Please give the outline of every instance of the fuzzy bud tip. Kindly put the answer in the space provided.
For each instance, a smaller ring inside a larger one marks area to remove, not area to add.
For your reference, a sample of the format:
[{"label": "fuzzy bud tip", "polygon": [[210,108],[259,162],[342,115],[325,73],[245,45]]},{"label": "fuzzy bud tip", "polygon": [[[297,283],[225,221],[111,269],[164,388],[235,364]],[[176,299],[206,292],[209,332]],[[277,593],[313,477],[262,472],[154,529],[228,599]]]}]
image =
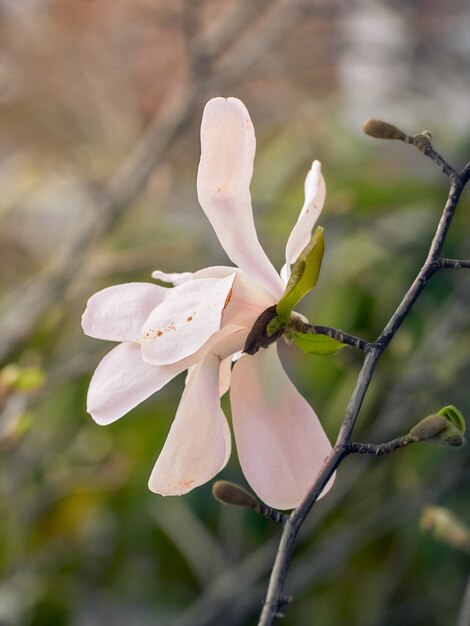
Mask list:
[{"label": "fuzzy bud tip", "polygon": [[418,442],[424,442],[447,446],[460,447],[465,441],[464,434],[460,428],[441,414],[427,416],[409,431],[408,437],[411,441]]},{"label": "fuzzy bud tip", "polygon": [[444,507],[436,506],[428,506],[423,510],[420,522],[421,530],[435,539],[470,554],[470,528],[450,510]]},{"label": "fuzzy bud tip", "polygon": [[258,507],[258,501],[253,495],[237,484],[222,480],[214,483],[212,489],[212,494],[216,499],[224,504],[229,505],[256,510]]},{"label": "fuzzy bud tip", "polygon": [[382,139],[388,139],[406,141],[407,135],[402,130],[395,126],[382,120],[374,119],[367,119],[363,125],[363,132],[372,137]]}]

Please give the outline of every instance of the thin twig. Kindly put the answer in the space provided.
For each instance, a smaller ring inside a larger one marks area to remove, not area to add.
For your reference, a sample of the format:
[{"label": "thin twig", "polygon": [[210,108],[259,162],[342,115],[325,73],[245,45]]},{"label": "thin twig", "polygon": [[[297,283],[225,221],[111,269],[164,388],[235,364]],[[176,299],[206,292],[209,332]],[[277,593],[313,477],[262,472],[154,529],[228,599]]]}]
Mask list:
[{"label": "thin twig", "polygon": [[279,523],[284,524],[288,520],[289,516],[283,512],[277,509],[268,506],[261,502],[258,502],[258,505],[256,509],[255,508],[256,512],[270,520]]},{"label": "thin twig", "polygon": [[411,144],[427,156],[450,178],[455,176],[459,173],[451,166],[445,160],[440,154],[435,151],[430,142],[430,136],[426,131],[422,131],[424,132],[414,136],[407,137],[406,142]]},{"label": "thin twig", "polygon": [[[257,626],[271,626],[282,604],[283,591],[288,569],[298,534],[308,514],[335,470],[348,454],[359,451],[351,441],[352,433],[376,366],[381,356],[409,313],[429,280],[441,267],[441,252],[462,191],[470,176],[470,163],[458,174],[432,147],[427,136],[421,135],[421,143],[409,141],[432,160],[450,178],[451,184],[447,201],[436,229],[426,260],[412,284],[387,324],[375,342],[366,346],[364,362],[360,372],[343,421],[336,443],[311,489],[285,524],[271,575],[265,603]],[[376,454],[377,448],[372,444],[362,444],[364,453],[371,450]],[[401,439],[383,445],[397,449],[404,446],[394,444]]]},{"label": "thin twig", "polygon": [[441,258],[439,262],[440,268],[455,269],[470,269],[470,260],[453,259],[447,258]]},{"label": "thin twig", "polygon": [[297,326],[296,330],[305,334],[318,334],[327,336],[339,342],[361,350],[365,351],[368,345],[368,342],[358,337],[344,331],[332,327],[320,325],[313,325],[305,323],[300,327],[300,331]]},{"label": "thin twig", "polygon": [[349,448],[349,453],[364,454],[371,454],[377,456],[386,455],[417,441],[412,439],[407,436],[402,436],[381,444],[377,444],[360,442],[351,442]]}]

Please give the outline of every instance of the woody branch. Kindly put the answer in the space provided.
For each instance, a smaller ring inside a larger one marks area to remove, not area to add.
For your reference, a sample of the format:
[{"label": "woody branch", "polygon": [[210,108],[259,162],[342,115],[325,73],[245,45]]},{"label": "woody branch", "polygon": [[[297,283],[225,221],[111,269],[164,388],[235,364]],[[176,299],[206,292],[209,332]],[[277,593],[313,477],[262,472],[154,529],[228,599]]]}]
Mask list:
[{"label": "woody branch", "polygon": [[351,453],[362,453],[387,454],[404,446],[402,438],[383,444],[360,444],[352,441],[353,430],[376,367],[382,355],[406,318],[430,279],[435,273],[444,268],[457,269],[470,267],[470,261],[442,258],[441,253],[462,192],[470,177],[470,162],[459,172],[446,162],[444,158],[435,151],[430,142],[430,134],[425,132],[411,137],[389,125],[384,124],[392,134],[388,136],[367,132],[373,136],[401,140],[412,145],[429,157],[450,180],[450,188],[447,200],[428,251],[427,257],[415,279],[383,330],[375,341],[364,346],[365,358],[343,420],[337,440],[332,450],[314,484],[298,507],[294,509],[285,523],[271,575],[267,593],[258,626],[271,626],[276,618],[282,615],[281,611],[286,602],[284,595],[284,588],[289,565],[300,529],[326,484],[342,461]]}]

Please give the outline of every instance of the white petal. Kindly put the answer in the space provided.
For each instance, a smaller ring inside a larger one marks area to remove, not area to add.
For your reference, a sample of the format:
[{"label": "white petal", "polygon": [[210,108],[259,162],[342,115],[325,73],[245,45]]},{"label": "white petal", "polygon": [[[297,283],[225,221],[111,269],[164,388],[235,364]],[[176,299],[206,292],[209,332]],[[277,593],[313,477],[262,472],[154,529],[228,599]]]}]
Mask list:
[{"label": "white petal", "polygon": [[194,278],[194,272],[169,273],[158,270],[157,271],[152,272],[152,277],[163,282],[168,283],[175,285],[183,284],[183,283]]},{"label": "white petal", "polygon": [[255,321],[264,310],[276,303],[276,300],[272,294],[264,289],[257,283],[251,280],[242,272],[238,271],[234,281],[231,297],[224,311],[222,325],[237,325],[251,329]]},{"label": "white petal", "polygon": [[[248,333],[248,329],[235,326],[226,326],[211,337],[201,349],[191,357],[196,362],[201,360],[211,354],[217,357],[220,362],[219,385],[219,390],[220,396],[224,395],[228,390],[230,386],[231,374],[231,369],[234,353],[238,354],[245,344]],[[188,372],[187,381],[194,365]]]},{"label": "white petal", "polygon": [[251,328],[253,324],[262,311],[274,304],[276,300],[273,295],[247,276],[244,272],[229,266],[211,266],[197,271],[193,273],[187,272],[180,274],[168,274],[158,271],[153,272],[152,277],[179,285],[190,280],[206,278],[224,278],[236,274],[230,299],[223,313],[223,325],[234,324]]},{"label": "white petal", "polygon": [[181,495],[210,480],[225,466],[230,454],[230,433],[226,419],[220,407],[219,390],[219,371],[220,363],[217,357],[211,354],[193,368],[189,377],[178,408],[177,413],[163,448],[152,472],[149,482],[149,488],[154,492],[164,495]]},{"label": "white petal", "polygon": [[223,278],[231,275],[235,272],[237,268],[226,266],[211,266],[194,272],[171,273],[167,273],[157,270],[152,273],[152,277],[167,283],[171,283],[175,285],[179,285],[191,280],[203,278]]},{"label": "white petal", "polygon": [[219,386],[219,391],[221,397],[229,390],[230,386],[231,378],[232,360],[232,356],[230,355],[223,360],[220,365]]},{"label": "white petal", "polygon": [[82,326],[85,334],[95,338],[116,341],[139,341],[142,326],[153,309],[160,304],[168,293],[168,289],[149,283],[140,283],[136,282],[112,286],[95,293],[88,301],[86,309],[82,317]]},{"label": "white petal", "polygon": [[296,389],[285,373],[279,360],[276,346],[261,350],[253,356],[243,355],[233,367],[230,393],[234,431],[241,467],[251,487],[267,505],[281,509],[288,509],[296,507],[312,485],[326,458],[331,450],[331,446],[314,411]]},{"label": "white petal", "polygon": [[227,358],[233,355],[243,348],[249,331],[247,328],[240,328],[236,326],[226,326],[208,342],[210,352],[218,357],[220,361],[223,361]]},{"label": "white petal", "polygon": [[194,353],[201,348],[204,344],[214,333],[220,329],[223,311],[230,296],[235,273],[223,279],[210,278],[189,281],[172,289],[170,294],[159,307],[153,310],[143,325],[141,338],[142,358],[149,363],[156,364],[163,364],[174,363]]},{"label": "white petal", "polygon": [[105,425],[110,424],[124,415],[151,395],[160,389],[173,378],[188,367],[188,363],[184,361],[173,365],[158,366],[145,363],[141,357],[139,344],[133,343],[121,343],[109,352],[102,360],[98,366],[91,380],[88,392],[87,409],[98,424]]},{"label": "white petal", "polygon": [[201,127],[201,158],[198,174],[198,195],[201,206],[212,225],[222,246],[229,257],[244,272],[278,297],[283,293],[283,287],[278,275],[259,243],[254,225],[249,188],[252,176],[256,142],[253,126],[248,111],[240,100],[233,98],[213,98],[205,106]]},{"label": "white petal", "polygon": [[290,275],[291,267],[303,249],[309,242],[311,238],[311,232],[322,210],[325,198],[326,191],[325,182],[321,172],[321,165],[319,161],[314,161],[305,181],[305,200],[297,221],[289,237],[286,247],[286,264],[281,271],[281,275],[286,283]]}]

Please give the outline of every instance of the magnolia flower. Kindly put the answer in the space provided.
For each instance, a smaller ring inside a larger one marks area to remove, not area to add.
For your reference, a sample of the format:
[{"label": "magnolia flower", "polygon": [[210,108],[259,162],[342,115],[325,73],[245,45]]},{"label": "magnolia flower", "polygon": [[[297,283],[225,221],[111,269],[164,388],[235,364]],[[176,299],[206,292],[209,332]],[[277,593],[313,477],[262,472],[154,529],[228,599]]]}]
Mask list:
[{"label": "magnolia flower", "polygon": [[314,411],[290,381],[279,361],[276,343],[252,355],[240,354],[248,334],[259,314],[279,301],[289,277],[291,266],[310,239],[312,229],[321,211],[325,195],[325,186],[318,161],[314,161],[305,181],[305,202],[287,242],[285,264],[279,276],[260,245],[253,221],[250,191],[256,140],[251,119],[243,103],[235,98],[214,98],[205,106],[201,128],[202,151],[197,183],[199,201],[226,253],[236,267],[209,267],[193,273],[172,274],[156,271],[152,277],[173,284],[173,289],[150,283],[129,283],[104,289],[90,298],[82,322],[85,333],[96,338],[119,342],[103,359],[93,375],[88,394],[88,410],[98,424],[108,424],[118,419],[185,370],[189,372],[176,416],[149,480],[150,490],[163,495],[181,495],[210,480],[227,464],[231,450],[231,433],[220,403],[220,396],[230,388],[233,429],[241,466],[248,483],[267,505],[281,509],[293,508],[299,503],[313,483],[331,446]]}]

